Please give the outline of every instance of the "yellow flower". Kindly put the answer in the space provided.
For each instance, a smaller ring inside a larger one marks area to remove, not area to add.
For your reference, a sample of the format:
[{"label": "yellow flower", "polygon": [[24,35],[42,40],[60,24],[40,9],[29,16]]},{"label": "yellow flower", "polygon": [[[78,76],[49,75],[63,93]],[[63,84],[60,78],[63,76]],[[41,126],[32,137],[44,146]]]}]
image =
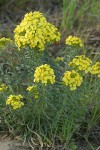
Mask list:
[{"label": "yellow flower", "polygon": [[86,73],[90,72],[91,68],[92,61],[88,58],[84,56],[86,55],[79,55],[81,56],[76,56],[68,65],[73,68],[76,69],[80,70],[81,71],[85,71],[85,73]]},{"label": "yellow flower", "polygon": [[8,38],[2,37],[4,38],[0,38],[0,47],[5,48],[6,48],[6,44],[12,43],[13,41],[9,38]]},{"label": "yellow flower", "polygon": [[77,89],[77,86],[80,86],[83,80],[82,78],[76,71],[72,70],[73,71],[67,71],[65,72],[63,77],[62,80],[65,85],[70,87],[70,91],[71,89],[72,91]]},{"label": "yellow flower", "polygon": [[91,73],[97,75],[100,79],[100,62],[96,62],[96,64],[95,64],[91,67],[92,69],[91,68]]},{"label": "yellow flower", "polygon": [[70,46],[76,46],[83,47],[83,43],[81,39],[75,36],[69,36],[66,40],[66,44]]},{"label": "yellow flower", "polygon": [[29,86],[26,90],[30,92],[33,92],[34,98],[37,99],[39,98],[39,93],[36,85],[32,85],[34,86]]},{"label": "yellow flower", "polygon": [[8,88],[9,87],[5,85],[7,84],[1,84],[0,87],[0,91],[3,92],[7,90]]},{"label": "yellow flower", "polygon": [[33,86],[29,86],[29,88],[28,86],[26,90],[30,92],[31,90],[32,92]]},{"label": "yellow flower", "polygon": [[10,105],[14,108],[12,109],[17,109],[22,107],[24,104],[25,103],[21,102],[21,100],[23,97],[23,96],[19,94],[20,95],[12,95],[12,94],[7,98],[6,103],[6,105]]},{"label": "yellow flower", "polygon": [[55,79],[54,70],[47,64],[43,64],[45,65],[42,65],[36,68],[34,75],[34,82],[40,82],[46,85],[48,82],[52,84],[55,83]]},{"label": "yellow flower", "polygon": [[48,42],[53,42],[57,41],[58,42],[60,38],[60,33],[59,33],[57,28],[53,25],[48,22],[47,22],[46,18],[42,15],[42,13],[36,11],[34,12],[27,13],[21,23],[18,25],[17,26],[14,31],[15,35],[14,34],[15,42],[15,43],[18,47],[20,51],[21,46],[22,47],[29,46],[31,48],[35,48],[35,47],[39,49],[39,51],[43,51],[44,49],[45,44]]},{"label": "yellow flower", "polygon": [[57,57],[55,61],[58,62],[63,61],[65,59],[62,57]]}]

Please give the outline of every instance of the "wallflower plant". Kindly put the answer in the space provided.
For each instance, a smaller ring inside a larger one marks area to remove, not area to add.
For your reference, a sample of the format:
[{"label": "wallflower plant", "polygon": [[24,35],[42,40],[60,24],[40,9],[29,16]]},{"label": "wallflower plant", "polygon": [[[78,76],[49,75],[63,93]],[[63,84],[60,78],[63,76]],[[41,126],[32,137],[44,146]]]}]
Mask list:
[{"label": "wallflower plant", "polygon": [[[57,52],[60,57],[55,57],[51,51],[53,49],[49,44],[57,42],[60,40],[60,33],[56,27],[47,21],[41,12],[34,11],[26,14],[20,24],[15,27],[14,31],[14,35],[15,45],[13,50],[16,50],[16,59],[18,63],[14,64],[12,59],[9,57],[9,61],[7,61],[6,65],[2,63],[0,67],[0,71],[1,75],[0,83],[7,83],[5,84],[0,84],[0,115],[5,119],[5,123],[9,129],[13,129],[14,134],[21,135],[25,140],[28,139],[29,143],[32,143],[35,149],[34,145],[40,145],[42,150],[45,143],[48,145],[53,145],[57,141],[61,142],[65,146],[64,149],[71,149],[70,144],[73,140],[75,134],[79,132],[79,135],[81,135],[81,131],[82,125],[87,124],[94,121],[98,121],[98,115],[99,109],[95,106],[99,106],[100,94],[100,63],[99,61],[94,64],[94,60],[89,58],[84,55],[83,50],[83,41],[78,37],[69,35],[65,42],[65,48],[61,49],[61,53]],[[93,114],[93,117],[88,120],[87,114]],[[1,41],[6,41],[12,42],[4,37]],[[57,46],[57,43],[52,46]],[[79,56],[79,49],[81,54]],[[8,86],[9,90],[7,91]]]},{"label": "wallflower plant", "polygon": [[9,96],[6,101],[6,105],[11,105],[13,108],[15,110],[22,107],[24,104],[25,103],[21,102],[21,100],[23,97],[23,96],[19,94],[20,95],[11,95],[13,94],[9,95]]},{"label": "wallflower plant", "polygon": [[32,85],[34,86],[28,86],[26,90],[27,90],[27,91],[32,93],[34,97],[34,99],[38,99],[39,97],[39,93],[37,87],[37,85]]},{"label": "wallflower plant", "polygon": [[64,57],[58,57],[54,60],[57,62],[60,62],[64,60]]},{"label": "wallflower plant", "polygon": [[0,92],[3,92],[7,90],[8,88],[9,87],[5,84],[1,84],[0,87]]},{"label": "wallflower plant", "polygon": [[93,66],[92,64],[91,71],[91,72],[93,75],[97,75],[100,79],[100,62],[96,62]]},{"label": "wallflower plant", "polygon": [[77,89],[77,85],[79,87],[81,84],[83,80],[81,76],[78,74],[80,73],[78,73],[74,70],[70,71],[67,71],[65,72],[63,77],[62,80],[65,85],[70,87],[71,92],[72,91]]},{"label": "wallflower plant", "polygon": [[36,47],[39,51],[43,51],[44,49],[45,44],[48,42],[56,42],[54,41],[58,42],[60,39],[60,33],[59,33],[57,28],[54,25],[50,24],[42,14],[43,13],[37,12],[29,12],[31,13],[27,13],[21,23],[18,25],[17,26],[14,31],[15,35],[14,36],[16,45],[17,45],[19,49],[22,47],[29,46],[30,48],[34,48]]},{"label": "wallflower plant", "polygon": [[54,70],[47,64],[43,64],[45,65],[42,65],[36,68],[34,75],[34,82],[40,82],[46,85],[48,82],[52,84],[55,83],[55,79]]},{"label": "wallflower plant", "polygon": [[14,42],[9,38],[3,37],[1,38],[0,39],[0,47],[5,48],[6,46],[6,44]]},{"label": "wallflower plant", "polygon": [[86,73],[90,72],[91,68],[92,61],[84,55],[79,55],[81,56],[75,56],[77,57],[73,58],[71,62],[70,61],[68,65],[71,67],[76,69],[80,71],[85,71],[85,73]]},{"label": "wallflower plant", "polygon": [[70,35],[67,39],[66,37],[66,43],[67,45],[72,46],[83,47],[83,43],[81,39],[79,37],[73,36]]}]

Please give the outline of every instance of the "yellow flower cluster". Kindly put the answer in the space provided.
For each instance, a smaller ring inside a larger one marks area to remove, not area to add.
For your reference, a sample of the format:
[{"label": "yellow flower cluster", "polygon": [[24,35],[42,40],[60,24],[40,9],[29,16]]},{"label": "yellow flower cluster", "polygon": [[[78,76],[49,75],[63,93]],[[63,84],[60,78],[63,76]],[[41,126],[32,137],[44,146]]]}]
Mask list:
[{"label": "yellow flower cluster", "polygon": [[6,105],[11,105],[12,106],[14,110],[22,107],[24,104],[25,103],[21,102],[21,100],[23,97],[23,96],[19,94],[20,95],[12,95],[12,94],[7,98],[6,103]]},{"label": "yellow flower cluster", "polygon": [[69,36],[66,40],[66,44],[70,46],[76,46],[83,47],[83,43],[81,39],[75,36]]},{"label": "yellow flower cluster", "polygon": [[48,82],[52,84],[55,83],[55,79],[54,70],[47,64],[43,64],[45,65],[42,65],[36,68],[34,75],[34,82],[40,82],[46,85]]},{"label": "yellow flower cluster", "polygon": [[57,57],[55,61],[58,62],[63,61],[65,59],[62,57]]},{"label": "yellow flower cluster", "polygon": [[9,87],[5,85],[7,84],[1,84],[0,87],[0,91],[3,92],[7,90],[8,88]]},{"label": "yellow flower cluster", "polygon": [[4,38],[0,38],[0,47],[4,47],[5,49],[5,45],[9,43],[10,43],[14,42],[9,38],[2,37]]},{"label": "yellow flower cluster", "polygon": [[73,90],[71,91],[76,90],[77,86],[80,86],[83,80],[82,78],[76,71],[72,70],[73,71],[67,71],[65,72],[63,77],[62,80],[65,85],[70,87],[70,90]]},{"label": "yellow flower cluster", "polygon": [[35,11],[36,12],[31,12],[26,14],[24,18],[20,24],[19,26],[18,24],[14,31],[15,35],[14,36],[15,40],[15,44],[17,45],[19,49],[22,47],[29,46],[31,48],[39,48],[39,52],[40,51],[44,50],[44,45],[45,47],[46,42],[50,42],[59,41],[60,37],[60,33],[59,33],[57,28],[53,25],[48,22],[47,22],[46,18],[42,15],[42,13]]},{"label": "yellow flower cluster", "polygon": [[36,85],[32,85],[34,86],[29,86],[26,90],[30,92],[33,92],[35,100],[36,99],[40,98],[39,97],[39,93]]},{"label": "yellow flower cluster", "polygon": [[97,75],[99,78],[100,76],[100,62],[95,62],[97,63],[92,66],[91,73]]},{"label": "yellow flower cluster", "polygon": [[34,86],[29,86],[29,88],[28,86],[26,90],[30,92],[32,91],[33,87]]},{"label": "yellow flower cluster", "polygon": [[92,61],[84,55],[79,55],[81,56],[76,56],[68,65],[72,67],[81,71],[85,71],[85,73],[86,73],[90,72],[91,68],[91,65]]}]

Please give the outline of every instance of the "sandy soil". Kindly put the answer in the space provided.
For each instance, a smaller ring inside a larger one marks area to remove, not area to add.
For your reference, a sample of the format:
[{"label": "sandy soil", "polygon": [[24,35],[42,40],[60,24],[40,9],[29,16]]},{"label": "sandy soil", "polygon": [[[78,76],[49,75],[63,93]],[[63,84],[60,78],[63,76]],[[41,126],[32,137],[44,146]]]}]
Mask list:
[{"label": "sandy soil", "polygon": [[[39,150],[39,148],[35,148],[33,149],[27,144],[29,143],[25,143],[23,146],[23,142],[20,142],[16,140],[12,140],[9,138],[5,138],[0,136],[0,150]],[[79,150],[91,150],[91,147],[90,146],[85,144],[86,143],[80,143],[83,144],[76,149]],[[62,146],[58,145],[57,144],[56,148],[50,148],[46,149],[48,148],[44,148],[41,150],[65,150],[67,149],[63,149]],[[94,150],[100,150],[100,146],[93,146],[95,147]]]},{"label": "sandy soil", "polygon": [[28,145],[25,144],[24,146],[23,143],[15,141],[16,140],[4,139],[0,139],[0,150],[31,150]]}]

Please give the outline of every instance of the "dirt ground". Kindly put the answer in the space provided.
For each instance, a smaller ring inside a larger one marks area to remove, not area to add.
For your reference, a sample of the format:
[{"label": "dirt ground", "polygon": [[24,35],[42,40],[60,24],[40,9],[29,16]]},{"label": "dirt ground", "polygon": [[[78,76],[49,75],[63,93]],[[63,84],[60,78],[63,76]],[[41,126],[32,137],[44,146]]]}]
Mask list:
[{"label": "dirt ground", "polygon": [[23,146],[23,143],[16,140],[12,140],[9,138],[5,138],[1,136],[0,137],[0,150],[31,150],[29,146],[27,145],[29,144],[24,144]]},{"label": "dirt ground", "polygon": [[22,143],[16,142],[17,141],[13,141],[9,140],[11,141],[8,140],[6,141],[0,141],[0,150],[31,150],[28,146],[24,145],[23,147]]},{"label": "dirt ground", "polygon": [[[23,144],[23,142],[19,141],[15,139],[16,140],[13,139],[12,141],[9,137],[1,136],[0,137],[0,150],[40,150],[42,149],[38,148],[34,148],[34,149],[30,147],[28,143]],[[75,149],[78,150],[100,150],[100,145],[96,146],[98,145],[93,145],[93,149],[89,144],[87,144],[83,142],[82,141],[81,145],[77,144],[80,146]],[[71,149],[66,149],[62,147],[64,146],[58,145],[57,144],[55,148],[43,148],[42,150],[69,150],[73,150]]]},{"label": "dirt ground", "polygon": [[0,141],[0,150],[32,150],[27,146],[23,146],[22,143],[17,142],[13,141]]},{"label": "dirt ground", "polygon": [[[26,143],[24,146],[23,143],[20,142],[17,142],[13,140],[4,140],[4,141],[0,141],[0,150],[36,150],[31,148]],[[87,146],[86,147],[81,147],[81,148],[79,148],[78,150],[92,150],[90,147],[87,147]],[[96,148],[95,150],[100,150],[100,147]],[[61,148],[61,149],[58,148],[58,149],[55,150],[66,150]],[[54,150],[54,149],[50,149],[50,150]],[[36,149],[37,150],[37,149]],[[46,150],[46,149],[45,149]]]}]

